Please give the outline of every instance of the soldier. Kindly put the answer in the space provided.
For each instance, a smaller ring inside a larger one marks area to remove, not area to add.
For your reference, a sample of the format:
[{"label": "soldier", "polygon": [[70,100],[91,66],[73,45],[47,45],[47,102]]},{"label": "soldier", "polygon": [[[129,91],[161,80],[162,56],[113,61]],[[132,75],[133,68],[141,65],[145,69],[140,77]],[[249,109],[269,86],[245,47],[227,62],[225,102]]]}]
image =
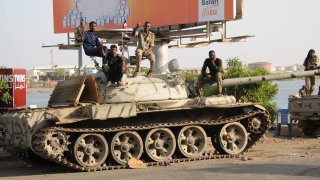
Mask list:
[{"label": "soldier", "polygon": [[[315,70],[318,63],[318,58],[315,54],[315,50],[311,49],[310,49],[307,56],[304,61],[303,66],[305,67],[305,71],[314,70]],[[313,95],[314,93],[315,80],[315,76],[310,76],[312,77],[306,77],[305,80],[306,85],[305,86],[306,91],[306,95]]]},{"label": "soldier", "polygon": [[123,54],[122,56],[118,54],[117,53],[117,46],[115,45],[111,45],[110,48],[110,52],[108,53],[106,53],[105,58],[104,57],[105,62],[103,62],[103,68],[102,68],[107,77],[107,80],[113,84],[117,83],[118,86],[122,85],[121,84],[121,80],[126,68],[125,67],[125,60]]},{"label": "soldier", "polygon": [[155,36],[150,30],[151,26],[150,22],[145,22],[144,25],[144,29],[139,31],[138,33],[137,29],[140,27],[140,23],[137,24],[132,33],[132,36],[134,36],[138,38],[138,45],[136,51],[136,59],[137,57],[136,64],[136,69],[134,73],[134,76],[137,76],[138,72],[140,72],[140,67],[141,61],[143,57],[147,57],[149,59],[150,63],[150,68],[147,74],[147,76],[148,78],[151,74],[153,70],[155,62],[155,56],[152,50],[154,46],[154,42]]},{"label": "soldier", "polygon": [[305,86],[304,84],[300,90],[299,88],[299,93],[300,97],[304,97],[306,95],[306,91]]},{"label": "soldier", "polygon": [[84,31],[83,42],[83,48],[87,56],[93,56],[104,57],[107,52],[107,47],[102,45],[102,44],[99,40],[98,36],[96,35],[95,34],[96,22],[92,21],[89,24],[89,30],[85,32]]},{"label": "soldier", "polygon": [[84,23],[83,19],[81,19],[80,24],[77,28],[75,28],[74,34],[75,38],[75,42],[77,43],[81,43],[83,42],[84,28]]},{"label": "soldier", "polygon": [[[201,74],[198,79],[198,93],[200,96],[200,89],[203,85],[206,82],[211,84],[215,82],[217,82],[218,96],[222,96],[222,89],[223,73],[222,60],[218,58],[217,59],[215,53],[212,49],[210,52],[209,50],[209,58],[205,59],[201,72]],[[206,71],[208,67],[210,72],[208,75],[206,72]]]}]

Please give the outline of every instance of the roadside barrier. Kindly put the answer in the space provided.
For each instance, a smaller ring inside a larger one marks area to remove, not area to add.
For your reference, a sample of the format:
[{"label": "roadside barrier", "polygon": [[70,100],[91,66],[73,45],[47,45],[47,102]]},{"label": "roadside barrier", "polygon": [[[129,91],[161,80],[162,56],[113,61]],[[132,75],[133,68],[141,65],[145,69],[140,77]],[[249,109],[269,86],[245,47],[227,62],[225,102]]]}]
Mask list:
[{"label": "roadside barrier", "polygon": [[281,126],[283,125],[287,125],[288,127],[288,136],[291,137],[292,137],[292,123],[290,119],[290,114],[288,113],[288,109],[278,109],[276,113],[276,118],[277,122],[276,133],[279,137],[281,133]]}]

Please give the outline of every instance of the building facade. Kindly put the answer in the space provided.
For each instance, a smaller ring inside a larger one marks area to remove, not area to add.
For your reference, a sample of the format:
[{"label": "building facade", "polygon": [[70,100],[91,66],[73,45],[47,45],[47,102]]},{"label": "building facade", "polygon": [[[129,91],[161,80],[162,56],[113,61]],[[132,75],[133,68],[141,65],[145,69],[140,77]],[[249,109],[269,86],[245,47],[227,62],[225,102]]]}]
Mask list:
[{"label": "building facade", "polygon": [[257,62],[253,63],[249,63],[248,65],[248,69],[254,70],[255,69],[259,67],[262,68],[266,69],[268,72],[271,72],[272,68],[272,64],[268,62]]}]

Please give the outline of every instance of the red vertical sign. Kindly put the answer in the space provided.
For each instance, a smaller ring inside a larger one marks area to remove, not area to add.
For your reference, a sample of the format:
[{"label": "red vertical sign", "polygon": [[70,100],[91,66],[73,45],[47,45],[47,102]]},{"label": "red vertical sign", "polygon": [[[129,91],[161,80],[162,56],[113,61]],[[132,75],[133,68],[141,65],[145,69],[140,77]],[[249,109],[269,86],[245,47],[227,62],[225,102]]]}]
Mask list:
[{"label": "red vertical sign", "polygon": [[2,110],[15,109],[25,109],[26,107],[26,69],[0,69],[0,80],[5,82],[7,83],[9,88],[8,89],[9,93],[12,98],[12,102],[11,104],[7,104],[3,103],[0,101],[0,109]]},{"label": "red vertical sign", "polygon": [[14,80],[13,87],[13,108],[16,109],[25,109],[26,107],[26,69],[13,69]]}]

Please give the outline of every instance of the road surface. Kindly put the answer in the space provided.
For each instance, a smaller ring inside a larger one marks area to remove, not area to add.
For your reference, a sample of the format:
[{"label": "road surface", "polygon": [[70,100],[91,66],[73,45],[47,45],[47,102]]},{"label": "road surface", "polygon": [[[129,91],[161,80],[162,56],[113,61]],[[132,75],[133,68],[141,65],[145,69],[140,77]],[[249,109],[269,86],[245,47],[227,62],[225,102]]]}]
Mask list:
[{"label": "road surface", "polygon": [[31,165],[22,161],[17,160],[11,156],[4,152],[0,152],[0,179],[22,179],[26,180],[41,179],[51,180],[52,179],[70,180],[89,179],[128,179],[151,180],[182,179],[187,180],[202,179],[234,179],[238,180],[259,179],[286,179],[290,180],[299,179],[320,179],[320,139],[315,138],[297,137],[291,139],[287,139],[283,136],[275,138],[271,132],[269,135],[265,137],[265,141],[256,145],[250,152],[246,153],[244,157],[236,159],[230,159],[208,160],[195,162],[172,164],[168,166],[156,167],[149,167],[146,169],[127,169],[97,172],[78,172],[53,165]]}]

